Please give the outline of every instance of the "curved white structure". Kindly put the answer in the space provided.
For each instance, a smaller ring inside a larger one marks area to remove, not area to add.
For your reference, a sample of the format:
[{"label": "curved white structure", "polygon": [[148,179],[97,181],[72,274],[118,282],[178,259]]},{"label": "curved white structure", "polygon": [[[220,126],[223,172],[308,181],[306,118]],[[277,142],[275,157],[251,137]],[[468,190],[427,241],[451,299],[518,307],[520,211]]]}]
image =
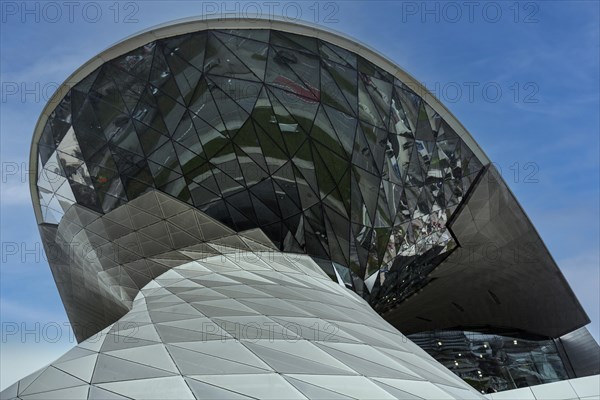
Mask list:
[{"label": "curved white structure", "polygon": [[[142,288],[134,300],[130,311],[117,322],[80,343],[55,362],[16,383],[2,392],[2,399],[209,399],[479,399],[480,395],[378,316],[366,302],[351,291],[332,281],[309,256],[279,253],[263,238],[251,232],[225,236],[201,246],[197,245],[178,251],[180,260],[174,254],[153,256],[149,261],[170,266],[169,270]],[[228,229],[213,221],[208,229]]]},{"label": "curved white structure", "polygon": [[[450,112],[414,78],[377,52],[342,35],[316,26],[273,20],[188,19],[156,27],[126,39],[90,60],[70,76],[46,105],[34,131],[30,163],[37,176],[30,181],[35,214],[56,284],[79,344],[60,359],[3,391],[2,399],[128,398],[475,399],[485,392],[564,379],[577,374],[564,353],[580,354],[591,345],[584,335],[575,335],[562,347],[555,339],[590,322],[522,208],[476,142]],[[594,370],[593,357],[581,357],[580,375]],[[399,332],[422,335],[414,339],[452,372]],[[490,335],[467,340],[466,331]],[[498,257],[489,257],[490,244],[498,251]]]}]

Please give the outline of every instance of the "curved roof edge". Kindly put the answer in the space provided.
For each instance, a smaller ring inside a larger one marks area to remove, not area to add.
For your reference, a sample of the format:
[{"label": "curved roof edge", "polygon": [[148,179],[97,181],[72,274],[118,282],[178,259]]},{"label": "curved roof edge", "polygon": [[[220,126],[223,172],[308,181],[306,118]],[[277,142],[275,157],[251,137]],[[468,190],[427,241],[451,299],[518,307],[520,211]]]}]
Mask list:
[{"label": "curved roof edge", "polygon": [[404,83],[431,106],[456,132],[483,164],[490,163],[489,159],[467,130],[449,110],[423,85],[411,75],[403,70],[392,61],[367,45],[342,33],[312,23],[296,21],[292,22],[284,19],[244,18],[206,18],[201,15],[172,21],[152,27],[130,36],[118,42],[83,64],[63,82],[46,104],[36,124],[30,150],[29,168],[35,174],[33,179],[28,180],[37,223],[42,221],[37,188],[37,144],[48,118],[70,89],[103,64],[135,49],[157,40],[193,32],[214,29],[272,29],[300,35],[315,37],[331,43],[362,56],[400,80]]}]

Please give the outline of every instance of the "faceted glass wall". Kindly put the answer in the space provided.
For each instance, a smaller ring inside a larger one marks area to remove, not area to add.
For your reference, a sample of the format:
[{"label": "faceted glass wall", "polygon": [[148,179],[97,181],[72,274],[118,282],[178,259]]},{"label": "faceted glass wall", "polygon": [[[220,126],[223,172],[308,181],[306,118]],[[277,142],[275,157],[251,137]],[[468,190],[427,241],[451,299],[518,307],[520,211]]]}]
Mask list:
[{"label": "faceted glass wall", "polygon": [[303,253],[336,263],[356,291],[365,295],[376,280],[383,283],[390,268],[408,283],[419,280],[436,264],[429,261],[451,250],[455,245],[445,223],[483,165],[447,123],[424,101],[406,85],[362,57],[319,39],[271,30],[209,30],[155,41],[102,65],[68,92],[49,118],[38,145],[38,186],[43,222],[56,225],[74,202],[98,213],[106,213],[154,188],[185,202],[237,231],[259,228],[283,251]]},{"label": "faceted glass wall", "polygon": [[567,373],[553,340],[527,340],[514,337],[465,331],[438,331],[409,335],[410,340],[425,350],[438,361],[481,392],[488,393],[569,379]]}]

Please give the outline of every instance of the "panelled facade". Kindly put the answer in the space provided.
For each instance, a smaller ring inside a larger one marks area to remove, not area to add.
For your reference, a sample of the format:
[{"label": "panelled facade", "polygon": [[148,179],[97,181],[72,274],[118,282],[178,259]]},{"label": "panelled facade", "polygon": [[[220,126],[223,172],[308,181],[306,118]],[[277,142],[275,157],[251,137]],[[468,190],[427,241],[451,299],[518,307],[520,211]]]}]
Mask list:
[{"label": "panelled facade", "polygon": [[[56,283],[80,345],[55,363],[3,392],[4,397],[54,396],[134,398],[168,397],[181,398],[268,398],[478,398],[477,392],[493,392],[599,373],[593,362],[577,368],[576,354],[599,352],[597,343],[573,334],[565,347],[559,339],[590,322],[522,208],[475,141],[450,112],[409,75],[377,53],[338,34],[313,27],[279,21],[189,20],[160,27],[119,43],[79,69],[46,108],[34,133],[31,160],[38,173],[31,186],[35,212]],[[133,343],[109,342],[127,322],[136,324]],[[251,325],[258,344],[245,335]],[[101,343],[90,341],[100,333]]]}]

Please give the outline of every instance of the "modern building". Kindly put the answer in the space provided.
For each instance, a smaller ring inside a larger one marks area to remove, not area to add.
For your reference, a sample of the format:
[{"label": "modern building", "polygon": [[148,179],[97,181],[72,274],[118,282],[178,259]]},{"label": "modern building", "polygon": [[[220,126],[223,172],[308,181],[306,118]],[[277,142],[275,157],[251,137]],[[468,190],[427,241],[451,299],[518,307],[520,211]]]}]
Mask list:
[{"label": "modern building", "polygon": [[599,374],[600,348],[584,327],[590,321],[533,226],[491,161],[457,119],[415,79],[383,56],[347,37],[313,26],[274,20],[192,19],[161,26],[122,41],[80,67],[47,104],[34,132],[30,163],[37,174],[31,185],[34,209],[53,275],[79,344],[60,359],[3,391],[2,398],[242,398],[475,399],[489,393]]}]

